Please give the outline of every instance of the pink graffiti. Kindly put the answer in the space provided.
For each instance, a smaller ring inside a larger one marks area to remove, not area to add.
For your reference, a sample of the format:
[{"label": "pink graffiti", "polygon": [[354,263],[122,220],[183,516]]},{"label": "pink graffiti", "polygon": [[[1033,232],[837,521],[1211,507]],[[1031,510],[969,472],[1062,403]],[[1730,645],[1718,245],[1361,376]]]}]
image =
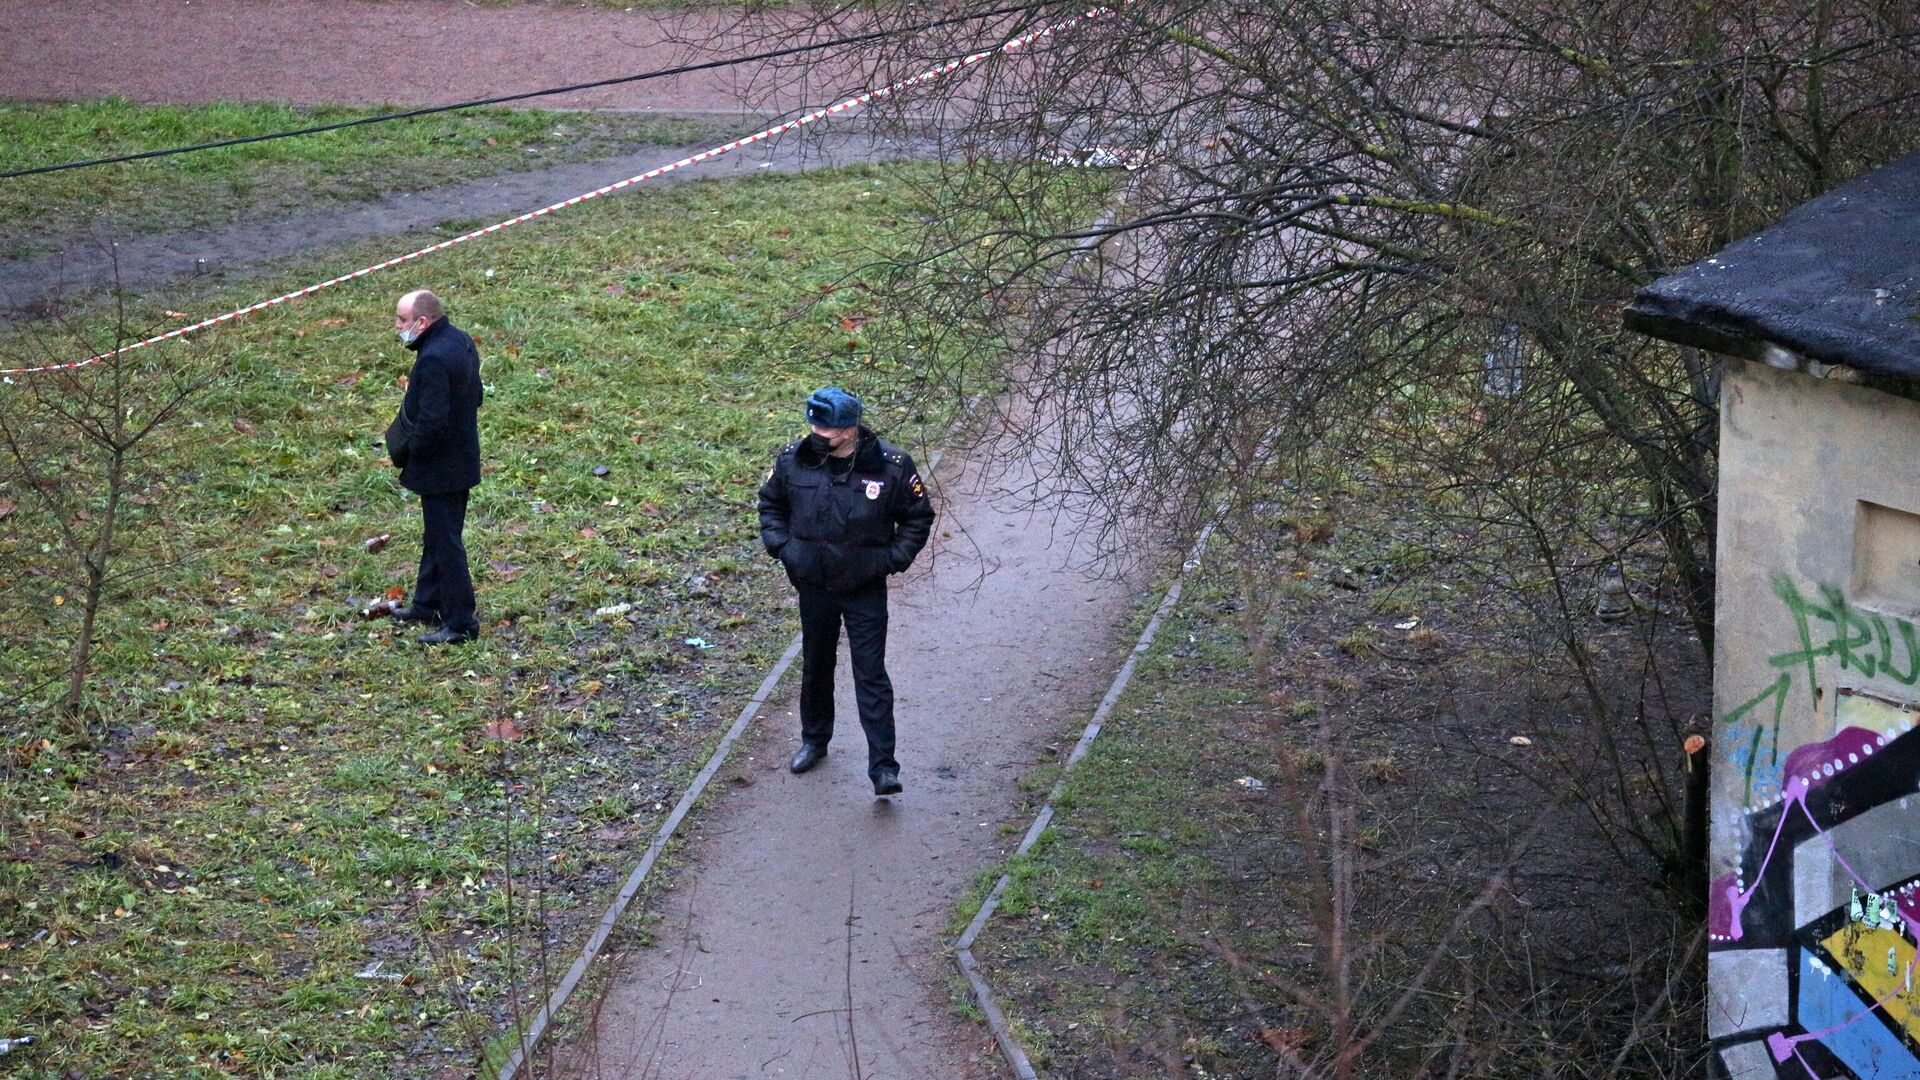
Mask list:
[{"label": "pink graffiti", "polygon": [[1859,727],[1847,727],[1828,740],[1804,744],[1788,754],[1782,773],[1788,778],[1803,777],[1812,785],[1817,786],[1874,753],[1876,747],[1885,745],[1885,738]]},{"label": "pink graffiti", "polygon": [[1741,938],[1740,916],[1745,904],[1740,892],[1735,874],[1728,873],[1713,881],[1709,887],[1707,925],[1710,938],[1717,941],[1737,941]]}]

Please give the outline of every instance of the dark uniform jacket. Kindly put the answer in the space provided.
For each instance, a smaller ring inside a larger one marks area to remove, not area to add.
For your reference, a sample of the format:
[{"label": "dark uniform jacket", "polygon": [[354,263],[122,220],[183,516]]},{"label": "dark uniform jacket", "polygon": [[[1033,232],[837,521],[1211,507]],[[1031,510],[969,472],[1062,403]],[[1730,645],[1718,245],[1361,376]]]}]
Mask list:
[{"label": "dark uniform jacket", "polygon": [[423,495],[449,494],[470,489],[480,483],[481,469],[477,414],[483,398],[477,349],[471,337],[443,317],[435,321],[408,347],[417,353],[401,408],[413,427],[399,481],[404,487]]},{"label": "dark uniform jacket", "polygon": [[911,457],[862,426],[850,474],[843,479],[831,474],[826,459],[799,440],[782,449],[758,496],[761,538],[767,551],[782,562],[794,586],[838,592],[857,591],[907,569],[928,540],[936,514]]}]

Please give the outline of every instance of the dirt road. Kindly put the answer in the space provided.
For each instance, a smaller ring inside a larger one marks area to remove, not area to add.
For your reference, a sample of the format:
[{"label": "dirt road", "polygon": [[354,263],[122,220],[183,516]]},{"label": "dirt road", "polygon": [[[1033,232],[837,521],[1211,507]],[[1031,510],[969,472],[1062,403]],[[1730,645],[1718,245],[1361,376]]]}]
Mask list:
[{"label": "dirt road", "polygon": [[656,945],[627,954],[594,1031],[578,1035],[563,1075],[691,1080],[864,1078],[868,1080],[954,1080],[999,1075],[985,1030],[954,1017],[945,921],[978,872],[1016,844],[1027,821],[1015,817],[1021,775],[1069,746],[1121,662],[1118,628],[1133,592],[1121,583],[1091,580],[1070,565],[1074,531],[991,496],[976,463],[948,485],[939,530],[954,535],[929,571],[916,570],[893,594],[888,665],[897,689],[904,796],[889,801],[872,799],[842,652],[838,730],[826,764],[797,777],[783,767],[798,738],[791,687],[760,723],[760,736],[723,775],[742,774],[747,786],[729,785],[695,821],[687,870],[673,891],[654,904]]},{"label": "dirt road", "polygon": [[[77,100],[116,95],[144,103],[200,103],[227,100],[349,105],[436,104],[632,74],[699,59],[675,41],[709,38],[726,28],[725,16],[664,14],[542,4],[478,5],[455,0],[259,2],[255,0],[155,0],[146,3],[76,4],[59,0],[0,0],[0,99]],[[823,85],[773,88],[762,74],[742,67],[582,92],[531,103],[546,107],[768,112],[811,103]]]}]

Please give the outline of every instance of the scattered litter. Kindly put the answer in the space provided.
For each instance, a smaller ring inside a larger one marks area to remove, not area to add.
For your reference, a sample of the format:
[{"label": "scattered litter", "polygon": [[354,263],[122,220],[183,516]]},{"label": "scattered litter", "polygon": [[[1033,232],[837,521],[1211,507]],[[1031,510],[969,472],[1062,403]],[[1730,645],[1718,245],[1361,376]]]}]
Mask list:
[{"label": "scattered litter", "polygon": [[400,605],[396,599],[383,597],[362,608],[360,614],[363,619],[372,619],[392,616]]},{"label": "scattered litter", "polygon": [[703,978],[699,974],[683,969],[676,969],[663,979],[661,984],[662,988],[670,991],[699,989],[703,984]]},{"label": "scattered litter", "polygon": [[32,1036],[16,1036],[14,1037],[0,1037],[0,1055],[8,1054],[18,1050],[23,1050],[35,1044],[37,1040]]},{"label": "scattered litter", "polygon": [[367,979],[378,979],[398,981],[404,980],[405,976],[400,973],[382,972],[384,960],[374,960],[363,970],[356,974],[356,978]]},{"label": "scattered litter", "polygon": [[713,644],[700,637],[689,637],[684,640],[684,643],[695,648],[704,650],[714,648]]},{"label": "scattered litter", "polygon": [[377,553],[386,547],[392,540],[392,535],[383,533],[375,536],[369,537],[363,541],[363,550],[367,553]]},{"label": "scattered litter", "polygon": [[1395,629],[1402,630],[1411,630],[1418,626],[1420,621],[1418,617],[1415,617],[1403,622],[1395,624]]},{"label": "scattered litter", "polygon": [[1136,171],[1148,164],[1148,153],[1143,149],[1099,146],[1072,151],[1057,152],[1043,159],[1048,165],[1105,169],[1122,168],[1128,171]]},{"label": "scattered litter", "polygon": [[633,610],[633,603],[623,602],[596,609],[595,616],[602,618],[616,618],[624,615]]},{"label": "scattered litter", "polygon": [[605,465],[597,465],[592,470],[592,474],[596,477],[606,477],[611,471],[609,467]]},{"label": "scattered litter", "polygon": [[1235,782],[1236,784],[1251,791],[1262,791],[1266,790],[1266,786],[1264,782],[1257,778],[1250,776],[1245,776],[1238,778]]},{"label": "scattered litter", "polygon": [[1510,738],[1509,742],[1513,745],[1521,747],[1529,747],[1533,745],[1533,740],[1525,736],[1517,735]]}]

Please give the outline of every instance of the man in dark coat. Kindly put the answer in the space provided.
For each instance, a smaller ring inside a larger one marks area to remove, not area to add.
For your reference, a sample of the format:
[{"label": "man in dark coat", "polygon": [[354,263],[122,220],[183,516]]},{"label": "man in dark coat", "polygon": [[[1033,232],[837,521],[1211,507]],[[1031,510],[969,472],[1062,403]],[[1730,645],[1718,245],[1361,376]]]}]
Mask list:
[{"label": "man in dark coat", "polygon": [[783,448],[760,491],[758,507],[762,544],[784,567],[798,594],[803,637],[803,671],[800,704],[801,746],[789,765],[793,773],[807,772],[825,756],[834,726],[834,671],[841,625],[847,629],[859,716],[868,744],[868,771],[876,796],[901,792],[895,749],[893,689],[885,667],[888,575],[906,571],[929,538],[936,513],[911,457],[862,426],[860,400],[835,386],[815,391],[805,406],[811,434]]},{"label": "man in dark coat", "polygon": [[472,641],[478,634],[474,591],[462,536],[470,489],[478,484],[481,473],[477,413],[483,398],[477,349],[471,337],[447,320],[441,299],[428,290],[416,290],[399,298],[394,326],[402,342],[417,354],[409,375],[399,423],[407,433],[393,459],[401,470],[400,483],[421,496],[423,523],[422,557],[410,606],[395,610],[394,618],[404,621],[440,624],[418,640],[429,645]]}]

